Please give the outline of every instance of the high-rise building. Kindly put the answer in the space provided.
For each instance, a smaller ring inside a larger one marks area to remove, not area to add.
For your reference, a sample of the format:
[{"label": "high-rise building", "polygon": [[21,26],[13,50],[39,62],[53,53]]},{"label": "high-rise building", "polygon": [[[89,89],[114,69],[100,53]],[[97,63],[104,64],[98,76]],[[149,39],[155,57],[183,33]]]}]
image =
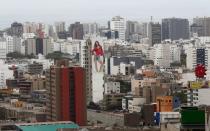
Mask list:
[{"label": "high-rise building", "polygon": [[210,92],[210,88],[198,88],[200,89],[188,90],[187,93],[187,105],[190,106],[198,106],[205,105],[209,106],[210,105],[210,101],[208,99],[209,95],[208,95]]},{"label": "high-rise building", "polygon": [[36,32],[38,29],[38,25],[36,23],[32,22],[25,22],[23,25],[23,32],[26,33],[36,33]]},{"label": "high-rise building", "polygon": [[6,43],[6,40],[4,38],[0,38],[0,59],[5,59],[6,58],[7,50],[6,45],[7,47]]},{"label": "high-rise building", "polygon": [[13,42],[14,48],[13,46],[14,52],[18,52],[21,53],[21,50],[23,39],[19,37],[15,36],[13,36]]},{"label": "high-rise building", "polygon": [[170,56],[170,44],[155,44],[154,46],[154,50],[152,51],[154,54],[154,60],[153,58],[154,62],[154,66],[155,65],[162,67],[170,67],[170,61],[171,63]]},{"label": "high-rise building", "polygon": [[46,82],[46,86],[48,93],[48,95],[47,100],[48,98],[47,107],[47,120],[50,121],[72,121],[76,123],[81,126],[87,125],[86,124],[87,119],[86,108],[85,86],[85,72],[84,68],[76,66],[70,66],[68,65],[68,61],[63,60],[56,62],[56,65],[50,67],[50,68],[47,72]]},{"label": "high-rise building", "polygon": [[148,32],[147,30],[149,41],[149,45],[152,46],[155,44],[161,43],[161,25],[159,23],[155,23],[151,22],[148,24]]},{"label": "high-rise building", "polygon": [[141,34],[143,38],[147,37],[147,27],[148,23],[143,23],[139,24],[139,27],[137,28],[137,32]]},{"label": "high-rise building", "polygon": [[200,37],[200,36],[204,36],[203,32],[204,34],[203,26],[199,25],[194,23],[194,25],[193,23],[190,27],[190,35],[193,37],[195,34]]},{"label": "high-rise building", "polygon": [[197,64],[201,64],[205,65],[206,69],[210,69],[210,48],[205,48],[197,47],[199,48],[194,47],[190,47],[192,48],[189,48],[186,50],[187,58],[186,64],[188,69],[194,69]]},{"label": "high-rise building", "polygon": [[127,21],[126,24],[126,33],[131,34],[135,33],[136,31],[134,30],[136,30],[135,26],[137,25],[134,25],[138,23],[134,21]]},{"label": "high-rise building", "polygon": [[162,40],[169,39],[174,40],[185,39],[189,39],[189,23],[188,19],[176,18],[167,18],[162,20]]},{"label": "high-rise building", "polygon": [[179,46],[174,44],[170,44],[170,63],[176,62],[179,63],[181,58],[180,59],[181,53],[181,47],[179,47]]},{"label": "high-rise building", "polygon": [[79,23],[81,22],[75,22],[75,24],[71,24],[69,28],[70,35],[73,39],[77,39],[82,40],[84,35],[83,25],[81,24]]},{"label": "high-rise building", "polygon": [[210,36],[210,17],[204,17],[202,18],[195,18],[193,19],[193,23],[197,25],[198,26],[200,26],[201,30],[200,28],[200,32],[196,32],[198,33],[198,36]]},{"label": "high-rise building", "polygon": [[135,21],[127,21],[126,24],[126,38],[127,40],[130,39],[130,36],[136,33],[138,33],[137,30],[139,26],[139,23]]},{"label": "high-rise building", "polygon": [[48,28],[48,36],[55,38],[56,34],[54,29],[52,25],[49,25]]},{"label": "high-rise building", "polygon": [[63,32],[65,32],[65,22],[57,22],[56,21],[55,26],[56,33]]},{"label": "high-rise building", "polygon": [[22,36],[23,32],[23,25],[20,23],[15,22],[11,24],[11,35],[14,36],[18,36],[18,37]]},{"label": "high-rise building", "polygon": [[118,39],[119,38],[118,31],[104,30],[102,31],[100,36],[105,37],[108,39]]},{"label": "high-rise building", "polygon": [[111,30],[118,31],[119,35],[119,39],[121,40],[125,40],[126,28],[126,24],[125,19],[119,16],[114,16],[116,17],[113,17],[110,23],[110,26]]},{"label": "high-rise building", "polygon": [[99,32],[99,25],[96,23],[87,23],[83,24],[84,35],[85,34],[98,34]]},{"label": "high-rise building", "polygon": [[111,29],[110,25],[111,27],[110,22],[110,21],[107,22],[109,31]]},{"label": "high-rise building", "polygon": [[87,39],[89,40],[83,41],[81,42],[80,47],[80,62],[81,66],[85,69],[86,76],[85,81],[86,79],[86,96],[87,104],[88,104],[93,101],[93,97],[92,84],[92,54],[91,52],[92,48],[92,44],[91,40]]},{"label": "high-rise building", "polygon": [[50,43],[50,39],[48,38],[30,38],[26,40],[25,43],[25,54],[27,55],[31,55],[31,54],[35,55],[42,54],[46,56],[48,54],[52,52],[52,44]]},{"label": "high-rise building", "polygon": [[4,73],[0,71],[0,89],[5,88],[6,84],[5,86],[5,77]]},{"label": "high-rise building", "polygon": [[14,48],[13,37],[11,36],[6,36],[6,40],[7,50],[7,54],[13,52],[14,52]]}]

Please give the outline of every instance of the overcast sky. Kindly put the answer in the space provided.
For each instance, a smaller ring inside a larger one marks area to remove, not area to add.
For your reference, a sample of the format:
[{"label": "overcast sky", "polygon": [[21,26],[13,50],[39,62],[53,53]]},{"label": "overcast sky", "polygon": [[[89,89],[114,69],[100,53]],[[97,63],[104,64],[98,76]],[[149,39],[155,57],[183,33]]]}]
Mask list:
[{"label": "overcast sky", "polygon": [[160,20],[160,18],[169,17],[181,17],[192,18],[198,16],[210,16],[210,0],[0,0],[0,27],[7,25],[14,21],[18,21],[22,22],[27,21],[37,21],[49,23],[53,23],[56,21],[60,21],[75,22],[73,21],[91,22],[98,21],[99,23],[104,22],[104,23],[112,17],[116,15],[120,15],[128,19],[140,21],[145,21],[150,19],[150,16],[153,16],[154,20]]}]

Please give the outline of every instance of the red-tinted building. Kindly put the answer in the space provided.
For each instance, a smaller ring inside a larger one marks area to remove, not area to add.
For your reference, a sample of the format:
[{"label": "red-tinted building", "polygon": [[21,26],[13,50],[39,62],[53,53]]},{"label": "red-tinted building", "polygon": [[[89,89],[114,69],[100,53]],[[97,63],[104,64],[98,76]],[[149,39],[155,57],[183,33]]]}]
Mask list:
[{"label": "red-tinted building", "polygon": [[78,66],[72,67],[65,66],[61,65],[63,66],[54,66],[48,71],[47,76],[47,87],[49,95],[48,96],[49,101],[47,105],[48,117],[47,117],[49,121],[72,121],[76,123],[81,126],[86,125],[87,118],[86,107],[86,103],[85,82],[85,70],[81,67],[76,67]]}]

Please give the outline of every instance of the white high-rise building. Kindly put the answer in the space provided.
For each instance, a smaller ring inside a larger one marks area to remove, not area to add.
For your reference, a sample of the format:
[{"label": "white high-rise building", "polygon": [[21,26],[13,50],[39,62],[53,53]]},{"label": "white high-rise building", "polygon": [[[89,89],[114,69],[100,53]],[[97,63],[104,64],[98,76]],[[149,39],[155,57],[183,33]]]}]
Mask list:
[{"label": "white high-rise building", "polygon": [[178,45],[172,44],[166,43],[168,44],[156,44],[152,47],[148,49],[148,55],[147,57],[152,60],[153,60],[155,65],[163,67],[169,67],[171,63],[175,62],[179,63],[180,61],[181,49]]},{"label": "white high-rise building", "polygon": [[14,52],[14,48],[13,37],[11,36],[6,36],[6,42],[7,54],[13,52]]},{"label": "white high-rise building", "polygon": [[171,63],[176,62],[180,63],[178,62],[180,62],[181,48],[177,45],[173,44],[175,45],[170,45],[170,54],[171,58],[169,59],[171,59]]},{"label": "white high-rise building", "polygon": [[0,89],[4,88],[5,86],[5,78],[4,73],[0,71]]},{"label": "white high-rise building", "polygon": [[119,39],[124,40],[125,40],[126,28],[126,23],[125,19],[119,16],[114,16],[116,17],[113,17],[110,23],[110,26],[111,30],[118,31],[119,37]]},{"label": "white high-rise building", "polygon": [[209,96],[210,92],[210,88],[200,88],[202,89],[191,90],[193,91],[188,90],[187,94],[188,92],[187,98],[188,106],[194,106],[207,105],[209,106],[210,105]]},{"label": "white high-rise building", "polygon": [[0,59],[5,59],[6,57],[7,51],[6,44],[7,46],[6,41],[5,39],[0,39]]},{"label": "white high-rise building", "polygon": [[162,67],[170,67],[170,61],[171,63],[170,57],[171,59],[170,54],[170,44],[155,44],[153,50],[150,51],[153,51],[154,55],[153,61],[154,59],[154,65],[156,65]]},{"label": "white high-rise building", "polygon": [[192,70],[193,69],[194,69],[197,64],[201,64],[205,65],[206,69],[208,69],[209,71],[210,67],[210,47],[201,48],[197,47],[191,47],[187,49],[186,48],[187,59],[186,57],[186,62],[187,68]]}]

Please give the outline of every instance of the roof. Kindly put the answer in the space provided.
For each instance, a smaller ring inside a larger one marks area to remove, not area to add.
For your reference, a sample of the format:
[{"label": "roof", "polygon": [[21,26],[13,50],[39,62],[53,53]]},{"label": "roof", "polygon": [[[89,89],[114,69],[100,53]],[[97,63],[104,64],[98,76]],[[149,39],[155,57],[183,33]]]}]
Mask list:
[{"label": "roof", "polygon": [[29,125],[31,124],[27,124],[23,125],[25,124],[16,125],[17,127],[23,131],[57,131],[58,129],[69,128],[67,129],[71,128],[69,129],[78,128],[80,127],[76,124],[71,122],[67,123],[37,123],[33,124]]}]

